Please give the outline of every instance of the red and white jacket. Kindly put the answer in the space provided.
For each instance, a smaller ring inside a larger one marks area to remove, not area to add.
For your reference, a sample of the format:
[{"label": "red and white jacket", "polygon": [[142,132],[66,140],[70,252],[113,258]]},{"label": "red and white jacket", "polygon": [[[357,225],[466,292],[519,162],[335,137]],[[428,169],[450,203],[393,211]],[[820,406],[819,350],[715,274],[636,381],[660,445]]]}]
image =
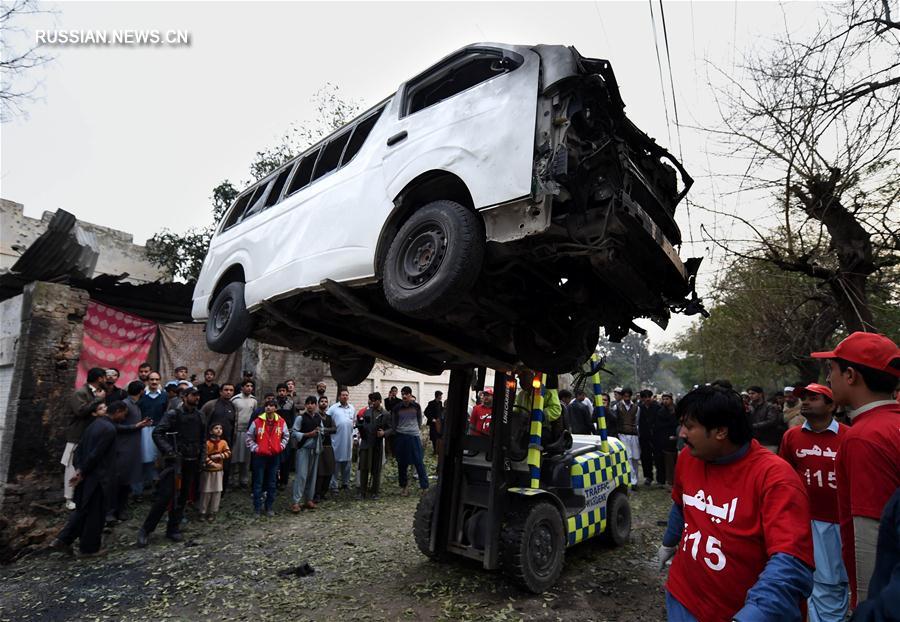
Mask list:
[{"label": "red and white jacket", "polygon": [[246,443],[251,452],[261,457],[266,457],[278,455],[286,448],[290,437],[290,431],[285,420],[275,412],[272,419],[268,419],[266,413],[262,413],[251,424],[246,435]]}]

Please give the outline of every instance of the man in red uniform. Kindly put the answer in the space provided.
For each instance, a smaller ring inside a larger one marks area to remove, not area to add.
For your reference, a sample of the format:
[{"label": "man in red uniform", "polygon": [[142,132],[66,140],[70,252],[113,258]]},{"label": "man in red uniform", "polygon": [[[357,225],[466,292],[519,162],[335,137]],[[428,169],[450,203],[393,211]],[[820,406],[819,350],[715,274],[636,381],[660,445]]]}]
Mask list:
[{"label": "man in red uniform", "polygon": [[885,336],[872,333],[853,332],[832,351],[811,353],[811,357],[828,359],[828,377],[836,403],[848,407],[852,424],[843,439],[836,463],[840,526],[843,558],[849,579],[852,607],[867,597],[868,582],[873,572],[879,520],[889,498],[900,485],[900,405],[891,398],[900,377],[900,350],[895,343]]},{"label": "man in red uniform", "polygon": [[779,455],[795,468],[806,488],[809,497],[815,562],[813,591],[808,601],[808,615],[810,622],[839,622],[844,619],[849,602],[848,579],[841,556],[841,543],[839,526],[835,459],[839,452],[839,446],[848,428],[833,419],[834,406],[832,391],[828,387],[814,383],[793,390],[794,396],[802,399],[799,412],[805,419],[804,424],[787,429],[782,439]]},{"label": "man in red uniform", "polygon": [[470,428],[470,434],[476,436],[490,436],[490,429],[492,413],[493,388],[486,388],[483,393],[483,400],[482,404],[477,404],[473,407],[469,422]]},{"label": "man in red uniform", "polygon": [[787,621],[800,620],[800,602],[809,596],[812,586],[813,556],[808,499],[798,476],[788,464],[755,441],[739,395],[732,390],[717,386],[702,386],[687,394],[678,404],[676,414],[683,422],[680,434],[686,446],[677,461],[668,526],[658,553],[661,570],[674,555],[667,585],[666,602],[669,622],[699,622],[775,620]]}]

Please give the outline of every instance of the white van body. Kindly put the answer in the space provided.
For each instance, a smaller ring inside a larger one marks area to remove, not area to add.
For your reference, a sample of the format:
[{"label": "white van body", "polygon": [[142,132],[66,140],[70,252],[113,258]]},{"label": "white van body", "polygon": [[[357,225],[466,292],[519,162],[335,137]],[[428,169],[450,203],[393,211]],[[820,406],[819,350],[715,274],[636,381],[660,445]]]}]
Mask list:
[{"label": "white van body", "polygon": [[[511,47],[526,58],[522,66],[508,74],[503,74],[412,115],[400,117],[397,94],[385,101],[385,108],[362,149],[348,165],[314,183],[253,218],[215,235],[195,290],[192,314],[196,320],[206,320],[213,288],[227,268],[235,264],[243,265],[246,277],[246,307],[254,312],[262,302],[316,287],[326,278],[341,282],[375,279],[375,250],[381,231],[394,205],[393,200],[410,181],[431,170],[450,171],[466,182],[478,210],[530,196],[539,57],[525,47]],[[385,144],[387,138],[405,130],[410,137],[391,148]]]},{"label": "white van body", "polygon": [[[599,275],[624,257],[620,249],[616,258],[602,238],[616,232],[609,216],[615,208],[628,221],[618,229],[637,228],[655,262],[663,262],[624,275],[640,288],[644,278],[649,293],[628,308],[592,312],[594,330],[601,324],[613,338],[622,337],[633,317],[645,315],[664,322],[669,309],[684,309],[696,266],[684,267],[673,247],[681,239],[671,214],[691,182],[681,165],[626,120],[609,63],[582,57],[573,48],[479,43],[460,49],[403,85],[394,94],[238,196],[212,240],[195,288],[192,315],[212,327],[211,310],[220,291],[234,281],[242,284],[248,331],[257,338],[305,350],[332,360],[355,348],[357,339],[343,336],[328,315],[326,301],[310,322],[288,320],[299,312],[310,313],[310,294],[328,297],[344,309],[365,307],[373,326],[359,329],[375,339],[388,323],[402,334],[405,321],[388,307],[422,319],[444,314],[415,314],[377,291],[389,250],[405,221],[421,206],[445,198],[475,213],[483,235],[485,269],[504,270],[518,258],[531,263],[547,258],[540,280],[564,284],[587,269]],[[470,357],[490,363],[516,364],[519,360],[509,336],[499,338],[492,356],[449,338],[434,346],[434,334],[485,324],[474,313],[454,320],[449,314],[430,327],[416,326],[416,340],[431,334],[428,365],[417,366],[435,371]],[[430,278],[454,248],[445,234],[430,232],[433,242],[405,252],[406,262]],[[604,138],[585,140],[572,125],[580,119],[583,135],[600,132],[591,123],[608,108],[610,134],[632,152]],[[624,193],[589,167],[612,158],[627,187]],[[410,366],[410,359],[363,343],[359,351]],[[658,161],[668,158],[681,173],[685,189],[675,196],[675,169]],[[473,255],[472,283],[481,273],[480,256]],[[276,335],[278,325],[300,335],[296,340]],[[512,325],[533,322],[533,318],[510,316]],[[209,341],[212,349],[229,350],[234,346]],[[468,294],[458,285],[454,303]],[[522,292],[521,282],[503,295]],[[578,212],[579,226],[565,215]],[[640,185],[639,199],[627,191]],[[583,185],[590,197],[576,196]],[[602,220],[596,206],[608,211]],[[582,242],[587,252],[572,248]],[[574,300],[588,300],[582,292]]]}]

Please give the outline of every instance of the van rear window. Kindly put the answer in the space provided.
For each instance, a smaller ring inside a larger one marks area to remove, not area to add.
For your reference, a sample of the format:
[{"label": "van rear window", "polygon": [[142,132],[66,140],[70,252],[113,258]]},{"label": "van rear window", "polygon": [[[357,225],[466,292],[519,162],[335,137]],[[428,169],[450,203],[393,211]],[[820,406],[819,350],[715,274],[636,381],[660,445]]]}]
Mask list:
[{"label": "van rear window", "polygon": [[406,89],[405,114],[412,114],[440,102],[492,78],[515,69],[522,63],[498,51],[484,50],[472,50],[430,70],[409,83]]}]

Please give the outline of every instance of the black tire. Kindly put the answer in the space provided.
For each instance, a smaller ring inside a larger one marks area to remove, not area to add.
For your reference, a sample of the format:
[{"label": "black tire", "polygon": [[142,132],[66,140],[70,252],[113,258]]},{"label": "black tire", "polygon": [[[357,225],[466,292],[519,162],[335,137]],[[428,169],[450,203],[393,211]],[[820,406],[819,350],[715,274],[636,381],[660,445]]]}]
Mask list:
[{"label": "black tire", "polygon": [[236,351],[250,335],[252,328],[252,319],[246,308],[244,296],[244,282],[232,282],[225,286],[216,296],[211,306],[206,325],[206,342],[210,350],[220,353],[229,354]]},{"label": "black tire", "polygon": [[594,353],[599,337],[599,324],[589,320],[573,321],[565,336],[551,340],[537,334],[531,324],[518,324],[513,331],[513,340],[516,351],[525,366],[537,371],[557,374],[571,372],[577,369]]},{"label": "black tire", "polygon": [[384,291],[387,302],[394,309],[409,316],[427,318],[443,315],[458,302],[472,287],[480,274],[485,248],[484,227],[480,217],[459,203],[446,200],[430,202],[413,213],[400,229],[388,249],[382,270]]},{"label": "black tire", "polygon": [[430,543],[434,512],[440,492],[440,487],[436,485],[430,487],[420,499],[418,503],[414,517],[413,526],[413,530],[415,542],[422,554],[432,560],[437,561],[443,557],[438,553],[430,551]]},{"label": "black tire", "polygon": [[370,374],[375,364],[375,358],[369,355],[361,354],[353,356],[355,358],[344,358],[332,360],[330,362],[331,375],[339,385],[354,386],[361,384]]},{"label": "black tire", "polygon": [[629,501],[626,494],[619,489],[611,493],[607,501],[607,519],[606,528],[601,536],[601,541],[611,546],[623,546],[630,541],[632,515]]},{"label": "black tire", "polygon": [[502,565],[505,572],[522,587],[534,593],[541,593],[553,586],[562,571],[565,555],[565,532],[562,518],[556,507],[546,502],[539,502],[532,505],[514,510],[510,513],[501,533],[501,545]]}]

